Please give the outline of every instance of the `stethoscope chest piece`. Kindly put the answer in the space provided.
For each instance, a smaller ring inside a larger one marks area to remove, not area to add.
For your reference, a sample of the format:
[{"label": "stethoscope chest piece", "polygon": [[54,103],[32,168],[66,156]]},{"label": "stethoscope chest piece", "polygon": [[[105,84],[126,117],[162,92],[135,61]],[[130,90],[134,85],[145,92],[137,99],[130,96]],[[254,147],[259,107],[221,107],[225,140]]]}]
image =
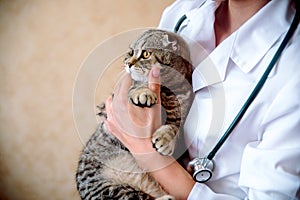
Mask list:
[{"label": "stethoscope chest piece", "polygon": [[193,178],[196,182],[203,183],[209,180],[212,176],[212,172],[214,168],[214,164],[213,161],[206,158],[195,158],[195,159],[189,162],[189,169],[193,171]]}]

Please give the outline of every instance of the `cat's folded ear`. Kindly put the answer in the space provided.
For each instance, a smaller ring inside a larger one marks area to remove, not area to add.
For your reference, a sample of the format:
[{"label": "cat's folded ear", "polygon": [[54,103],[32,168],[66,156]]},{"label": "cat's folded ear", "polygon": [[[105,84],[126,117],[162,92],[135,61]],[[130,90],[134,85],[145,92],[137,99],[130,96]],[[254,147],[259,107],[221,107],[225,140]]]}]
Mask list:
[{"label": "cat's folded ear", "polygon": [[155,53],[155,57],[157,61],[161,64],[170,66],[171,64],[172,57],[172,53],[168,51],[164,50],[156,50]]}]

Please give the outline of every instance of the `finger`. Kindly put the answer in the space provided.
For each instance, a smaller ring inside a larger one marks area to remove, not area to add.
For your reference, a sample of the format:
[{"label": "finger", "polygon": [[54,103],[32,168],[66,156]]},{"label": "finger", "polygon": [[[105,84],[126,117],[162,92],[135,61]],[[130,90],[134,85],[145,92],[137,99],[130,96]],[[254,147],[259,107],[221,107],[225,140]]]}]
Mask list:
[{"label": "finger", "polygon": [[148,86],[152,91],[156,93],[157,99],[157,104],[153,106],[150,110],[151,115],[154,116],[154,120],[152,124],[152,129],[155,130],[159,127],[161,126],[161,96],[160,98],[161,83],[160,68],[156,66],[154,66],[151,71],[149,77],[149,86]]},{"label": "finger", "polygon": [[108,97],[105,103],[107,115],[107,119],[104,120],[105,125],[111,134],[118,138],[120,140],[122,140],[122,134],[120,134],[120,131],[116,125],[117,124],[116,120],[114,116],[113,109],[113,104],[112,106],[113,100],[112,96],[111,96],[109,97]]},{"label": "finger", "polygon": [[116,87],[114,89],[114,94],[120,97],[125,97],[127,98],[128,91],[132,83],[132,80],[129,74],[128,75],[127,73],[123,75],[116,85]]},{"label": "finger", "polygon": [[156,92],[156,94],[158,98],[158,103],[160,103],[160,90],[161,82],[160,71],[159,67],[155,66],[151,69],[149,77],[149,86],[148,86],[155,94]]},{"label": "finger", "polygon": [[105,107],[107,115],[107,119],[113,119],[112,112],[112,103],[113,97],[111,96],[109,96],[105,102]]},{"label": "finger", "polygon": [[113,123],[110,122],[113,121],[112,110],[112,96],[109,96],[105,102],[105,107],[107,115],[107,119],[105,119],[103,120],[110,133],[114,134],[112,133],[115,131],[112,131],[113,127]]},{"label": "finger", "polygon": [[132,80],[130,74],[127,73],[125,74],[121,77],[121,88],[129,88],[132,83]]}]

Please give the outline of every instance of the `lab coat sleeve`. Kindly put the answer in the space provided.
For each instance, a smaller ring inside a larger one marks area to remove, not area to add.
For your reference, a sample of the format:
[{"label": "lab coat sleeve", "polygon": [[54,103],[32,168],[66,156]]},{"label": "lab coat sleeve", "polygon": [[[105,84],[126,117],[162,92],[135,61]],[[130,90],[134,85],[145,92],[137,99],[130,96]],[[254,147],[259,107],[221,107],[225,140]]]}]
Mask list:
[{"label": "lab coat sleeve", "polygon": [[[248,196],[246,199],[255,200],[261,199],[268,200],[281,199],[279,200],[292,199],[299,199],[300,177],[300,93],[299,89],[300,87],[299,74],[296,73],[280,91],[265,115],[265,117],[262,122],[263,133],[261,141],[252,142],[247,145],[244,151],[243,156],[240,175],[239,185],[244,188]],[[298,198],[296,197],[298,192]]]}]

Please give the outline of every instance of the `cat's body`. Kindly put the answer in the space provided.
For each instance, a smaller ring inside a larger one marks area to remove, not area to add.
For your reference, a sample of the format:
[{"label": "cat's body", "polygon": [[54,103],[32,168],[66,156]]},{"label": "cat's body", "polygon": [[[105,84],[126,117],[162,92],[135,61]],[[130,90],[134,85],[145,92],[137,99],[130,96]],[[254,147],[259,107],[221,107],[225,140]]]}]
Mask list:
[{"label": "cat's body", "polygon": [[[164,111],[162,113],[164,117],[165,124],[155,131],[152,137],[153,146],[157,151],[163,155],[172,155],[176,145],[176,141],[193,99],[193,94],[191,88],[191,83],[192,65],[188,62],[189,58],[188,48],[182,38],[175,34],[168,32],[154,29],[145,32],[135,41],[131,44],[130,49],[125,58],[126,71],[132,75],[133,83],[129,91],[128,98],[130,102],[138,106],[145,107],[149,107],[156,103],[157,99],[156,95],[148,88],[148,75],[153,65],[159,66],[161,73],[161,103]],[[109,133],[102,121],[96,131],[91,137],[84,149],[80,158],[76,179],[77,179],[77,187],[82,199],[86,200],[89,199],[158,199],[162,200],[167,199],[172,199],[148,173],[139,168],[134,158],[126,148],[119,141],[119,140]],[[105,106],[100,106],[100,115],[105,115]]]}]

